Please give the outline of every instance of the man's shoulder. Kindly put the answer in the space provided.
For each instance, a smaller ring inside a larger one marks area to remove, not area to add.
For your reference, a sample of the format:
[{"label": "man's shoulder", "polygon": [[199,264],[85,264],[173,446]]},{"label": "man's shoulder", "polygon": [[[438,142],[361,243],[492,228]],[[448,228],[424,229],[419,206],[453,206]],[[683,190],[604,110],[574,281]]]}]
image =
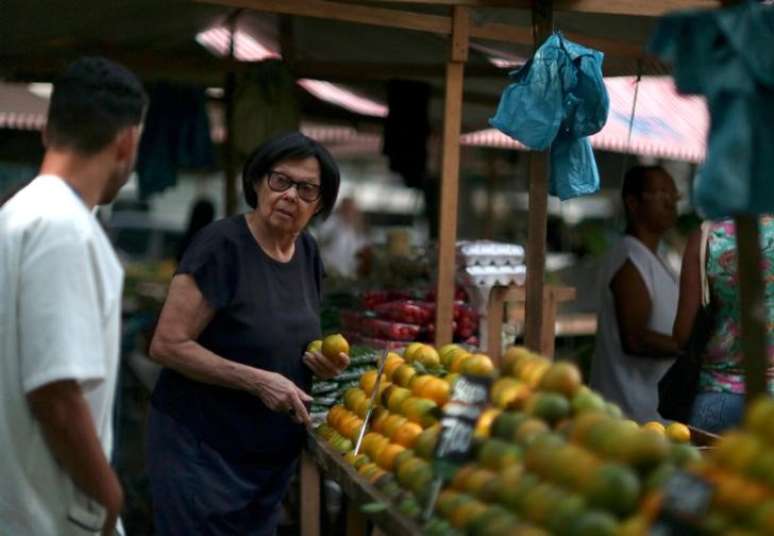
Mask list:
[{"label": "man's shoulder", "polygon": [[60,240],[75,239],[81,240],[93,234],[93,217],[86,207],[74,195],[66,184],[52,176],[38,176],[20,191],[4,206],[0,217],[4,229],[10,237],[16,234],[33,235],[44,237],[49,235]]}]

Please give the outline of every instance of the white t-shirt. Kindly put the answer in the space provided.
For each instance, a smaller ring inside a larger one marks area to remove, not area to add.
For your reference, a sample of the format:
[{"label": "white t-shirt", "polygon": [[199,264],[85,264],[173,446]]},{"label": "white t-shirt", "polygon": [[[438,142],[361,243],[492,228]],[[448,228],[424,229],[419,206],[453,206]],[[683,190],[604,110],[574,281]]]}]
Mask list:
[{"label": "white t-shirt", "polygon": [[619,405],[627,416],[639,422],[655,420],[663,421],[658,412],[658,393],[657,384],[675,360],[629,355],[623,351],[617,318],[614,297],[609,284],[626,261],[630,260],[639,272],[647,288],[653,306],[647,326],[650,330],[671,336],[677,307],[679,293],[678,280],[675,274],[668,270],[664,262],[637,239],[626,235],[605,257],[601,265],[599,282],[601,295],[595,349],[591,365],[590,386],[601,393],[605,398]]},{"label": "white t-shirt", "polygon": [[318,233],[318,242],[323,263],[327,272],[351,278],[355,277],[358,264],[357,254],[367,243],[365,236],[352,225],[344,221],[339,214],[332,214],[321,226]]},{"label": "white t-shirt", "polygon": [[94,216],[73,190],[58,176],[44,175],[36,178],[0,209],[0,534],[19,535],[83,535],[99,532],[104,519],[104,508],[78,490],[53,457],[27,403],[26,394],[46,384],[67,379],[78,381],[90,408],[96,430],[107,457],[112,449],[112,414],[119,356],[121,299],[123,271],[108,239]]}]

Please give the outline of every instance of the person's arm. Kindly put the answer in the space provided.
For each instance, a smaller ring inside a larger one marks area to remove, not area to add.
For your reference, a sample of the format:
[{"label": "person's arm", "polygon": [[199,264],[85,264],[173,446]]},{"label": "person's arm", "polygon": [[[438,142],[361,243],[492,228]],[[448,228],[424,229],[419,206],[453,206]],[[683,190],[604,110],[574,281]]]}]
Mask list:
[{"label": "person's arm", "polygon": [[123,502],[123,494],[121,486],[104,453],[93,424],[90,410],[77,382],[70,380],[64,380],[47,384],[28,393],[27,399],[33,415],[39,423],[48,446],[54,457],[77,486],[84,492],[105,507],[107,516],[103,528],[103,535],[113,534]]},{"label": "person's arm", "polygon": [[252,367],[223,358],[201,346],[196,340],[214,316],[214,310],[207,302],[191,276],[186,274],[179,274],[173,278],[150,348],[150,357],[162,365],[171,368],[197,381],[245,391],[257,396],[273,411],[288,412],[299,423],[309,424],[309,415],[303,403],[311,402],[312,398],[287,378],[280,374]]},{"label": "person's arm", "polygon": [[700,251],[701,243],[701,231],[696,231],[689,237],[684,254],[681,271],[679,301],[673,329],[673,337],[680,349],[685,348],[689,340],[701,301]]},{"label": "person's arm", "polygon": [[610,288],[613,293],[621,342],[624,350],[627,354],[645,357],[673,357],[677,354],[679,349],[677,344],[671,336],[656,332],[648,328],[648,322],[652,309],[652,302],[646,286],[638,270],[631,261],[627,260],[615,275],[610,284]]}]

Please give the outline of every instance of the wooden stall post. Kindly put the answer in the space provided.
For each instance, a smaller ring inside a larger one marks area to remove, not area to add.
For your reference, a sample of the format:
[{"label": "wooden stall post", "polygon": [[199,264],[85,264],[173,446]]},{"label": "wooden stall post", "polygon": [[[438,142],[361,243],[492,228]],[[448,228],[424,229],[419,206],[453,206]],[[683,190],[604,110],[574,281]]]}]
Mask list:
[{"label": "wooden stall post", "polygon": [[301,500],[300,513],[301,536],[319,536],[320,532],[320,474],[315,461],[305,449],[301,455],[300,466],[300,494]]},{"label": "wooden stall post", "polygon": [[[525,337],[526,346],[537,353],[541,350],[544,317],[543,312],[543,296],[546,244],[548,177],[548,151],[530,153],[529,170],[530,187],[529,192],[527,259]],[[535,51],[551,32],[553,24],[553,0],[535,0],[532,6],[533,30]]]},{"label": "wooden stall post", "polygon": [[746,400],[748,404],[758,396],[767,392],[766,366],[768,361],[767,318],[768,312],[763,302],[764,294],[764,287],[761,275],[761,256],[758,217],[745,215],[735,217],[737,248],[737,258],[741,320],[741,327],[743,358],[745,373]]},{"label": "wooden stall post", "polygon": [[452,8],[452,34],[449,60],[446,69],[445,101],[443,131],[442,170],[440,204],[437,282],[436,293],[437,299],[435,325],[436,330],[435,343],[439,346],[450,343],[452,339],[453,305],[455,286],[455,249],[457,232],[460,144],[463,81],[464,77],[464,65],[467,59],[470,23],[470,15],[469,8],[456,6]]}]

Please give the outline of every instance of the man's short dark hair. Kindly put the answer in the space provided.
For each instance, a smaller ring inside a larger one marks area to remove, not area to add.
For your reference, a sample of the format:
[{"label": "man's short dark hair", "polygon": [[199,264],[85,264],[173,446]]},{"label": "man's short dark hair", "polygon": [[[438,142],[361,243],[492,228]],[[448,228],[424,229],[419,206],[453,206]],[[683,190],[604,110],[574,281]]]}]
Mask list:
[{"label": "man's short dark hair", "polygon": [[125,68],[102,57],[86,57],[75,61],[55,83],[50,102],[46,132],[47,142],[52,147],[72,150],[85,155],[91,155],[105,148],[123,128],[141,124],[148,102],[148,97],[136,76]]},{"label": "man's short dark hair", "polygon": [[318,142],[298,132],[292,132],[275,136],[258,147],[248,158],[244,166],[242,176],[244,197],[247,204],[253,208],[257,207],[257,196],[254,186],[265,178],[274,165],[282,161],[290,159],[301,159],[309,157],[315,157],[320,165],[321,195],[321,207],[320,214],[323,219],[327,217],[334,207],[338,193],[340,181],[340,175],[338,167],[335,161],[328,151]]},{"label": "man's short dark hair", "polygon": [[642,195],[646,188],[648,177],[655,173],[662,173],[668,175],[668,173],[661,165],[653,165],[645,166],[640,164],[629,169],[624,176],[621,194],[622,199],[627,222],[631,223],[631,219],[626,206],[626,199],[629,197],[634,197],[641,200]]}]

